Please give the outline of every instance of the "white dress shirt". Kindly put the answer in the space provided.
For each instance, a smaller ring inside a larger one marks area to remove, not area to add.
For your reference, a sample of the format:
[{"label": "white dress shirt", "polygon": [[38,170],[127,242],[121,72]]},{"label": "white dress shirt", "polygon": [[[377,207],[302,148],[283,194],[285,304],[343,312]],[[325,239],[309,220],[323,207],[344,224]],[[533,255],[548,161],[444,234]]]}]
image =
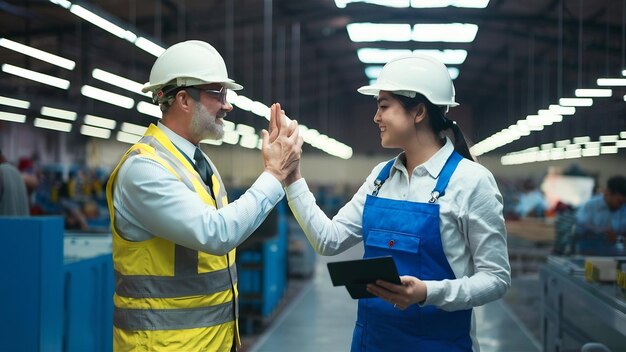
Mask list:
[{"label": "white dress shirt", "polygon": [[[244,241],[263,221],[276,204],[282,199],[284,192],[280,182],[272,175],[266,172],[262,173],[250,188],[237,200],[218,210],[204,203],[196,193],[188,188],[163,166],[151,159],[134,156],[127,159],[121,167],[114,185],[113,200],[115,215],[115,226],[119,234],[129,241],[142,241],[157,236],[189,248],[215,255],[224,255]],[[159,122],[158,127],[192,162],[196,147]]]},{"label": "white dress shirt", "polygon": [[[501,298],[510,286],[510,269],[507,250],[502,198],[492,174],[481,165],[464,158],[460,162],[445,191],[445,195],[438,200],[440,207],[440,230],[444,253],[456,277],[452,280],[426,281],[427,295],[424,305],[433,305],[448,311],[467,309]],[[286,190],[289,205],[297,220],[317,252],[323,255],[338,254],[362,241],[362,218],[366,195],[374,191],[374,181],[387,161],[377,165],[357,192],[331,221],[318,206],[304,179],[292,183]],[[444,164],[455,148],[448,138],[446,144],[432,157],[409,174],[403,162],[404,155],[400,154],[395,161],[388,178],[380,190],[378,197],[416,202],[428,202]],[[472,337],[475,342],[475,329],[472,323]],[[474,350],[478,351],[478,345],[474,343]]]}]

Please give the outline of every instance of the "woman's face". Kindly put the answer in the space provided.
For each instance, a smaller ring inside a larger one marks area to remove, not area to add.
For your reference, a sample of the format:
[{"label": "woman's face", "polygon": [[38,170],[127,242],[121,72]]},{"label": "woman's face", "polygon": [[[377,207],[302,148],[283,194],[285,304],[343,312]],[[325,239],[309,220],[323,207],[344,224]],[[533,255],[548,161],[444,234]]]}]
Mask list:
[{"label": "woman's face", "polygon": [[392,96],[389,92],[384,91],[380,91],[377,101],[377,111],[374,117],[374,121],[378,126],[380,130],[381,144],[384,148],[399,148],[404,149],[410,140],[415,138],[414,116],[405,110],[399,101]]}]

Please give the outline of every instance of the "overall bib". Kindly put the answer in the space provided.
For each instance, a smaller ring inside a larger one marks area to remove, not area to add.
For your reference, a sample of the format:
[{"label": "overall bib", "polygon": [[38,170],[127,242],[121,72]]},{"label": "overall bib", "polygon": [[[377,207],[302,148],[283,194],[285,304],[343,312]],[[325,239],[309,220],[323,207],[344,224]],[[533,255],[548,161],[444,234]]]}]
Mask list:
[{"label": "overall bib", "polygon": [[[423,203],[395,200],[377,197],[378,191],[389,175],[394,160],[389,161],[379,174],[375,183],[376,187],[372,195],[368,194],[363,213],[363,235],[365,251],[364,258],[392,255],[400,275],[410,275],[422,280],[443,280],[456,278],[448,262],[442,247],[439,223],[440,219],[438,197],[443,196],[448,183],[462,157],[458,152],[453,152],[443,167],[429,203]],[[472,351],[472,341],[470,335],[472,309],[447,312],[432,306],[419,307],[416,303],[403,311],[378,298],[359,299],[357,320],[352,341],[352,351]]]}]

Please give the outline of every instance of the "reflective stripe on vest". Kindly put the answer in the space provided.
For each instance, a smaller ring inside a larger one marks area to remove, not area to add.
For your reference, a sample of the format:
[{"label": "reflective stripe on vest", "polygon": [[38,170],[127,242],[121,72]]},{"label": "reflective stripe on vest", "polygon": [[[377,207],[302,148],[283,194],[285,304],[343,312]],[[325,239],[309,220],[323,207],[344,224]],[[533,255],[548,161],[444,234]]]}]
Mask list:
[{"label": "reflective stripe on vest", "polygon": [[204,307],[200,307],[189,309],[131,309],[117,308],[114,312],[114,321],[119,322],[115,327],[128,330],[173,330],[198,328],[222,324],[233,320],[233,306],[231,302],[227,302],[219,305]]},{"label": "reflective stripe on vest", "polygon": [[[153,298],[167,298],[198,295],[206,295],[223,291],[231,287],[231,277],[228,269],[217,270],[217,271],[193,275],[194,276],[175,276],[171,277],[142,275],[123,275],[116,271],[115,273],[116,287],[116,294],[123,297],[140,298],[150,297]],[[237,277],[236,265],[231,265],[231,271],[235,280]]]}]

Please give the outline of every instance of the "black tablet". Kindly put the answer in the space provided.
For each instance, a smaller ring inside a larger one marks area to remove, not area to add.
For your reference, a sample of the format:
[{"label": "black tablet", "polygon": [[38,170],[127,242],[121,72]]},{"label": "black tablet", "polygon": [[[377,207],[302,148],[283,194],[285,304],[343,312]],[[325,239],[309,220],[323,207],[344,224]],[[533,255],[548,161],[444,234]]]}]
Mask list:
[{"label": "black tablet", "polygon": [[401,283],[393,258],[390,256],[366,258],[365,259],[326,263],[334,286],[345,286],[353,299],[376,297],[366,290],[366,284],[373,283],[377,280],[382,280],[397,284]]}]

